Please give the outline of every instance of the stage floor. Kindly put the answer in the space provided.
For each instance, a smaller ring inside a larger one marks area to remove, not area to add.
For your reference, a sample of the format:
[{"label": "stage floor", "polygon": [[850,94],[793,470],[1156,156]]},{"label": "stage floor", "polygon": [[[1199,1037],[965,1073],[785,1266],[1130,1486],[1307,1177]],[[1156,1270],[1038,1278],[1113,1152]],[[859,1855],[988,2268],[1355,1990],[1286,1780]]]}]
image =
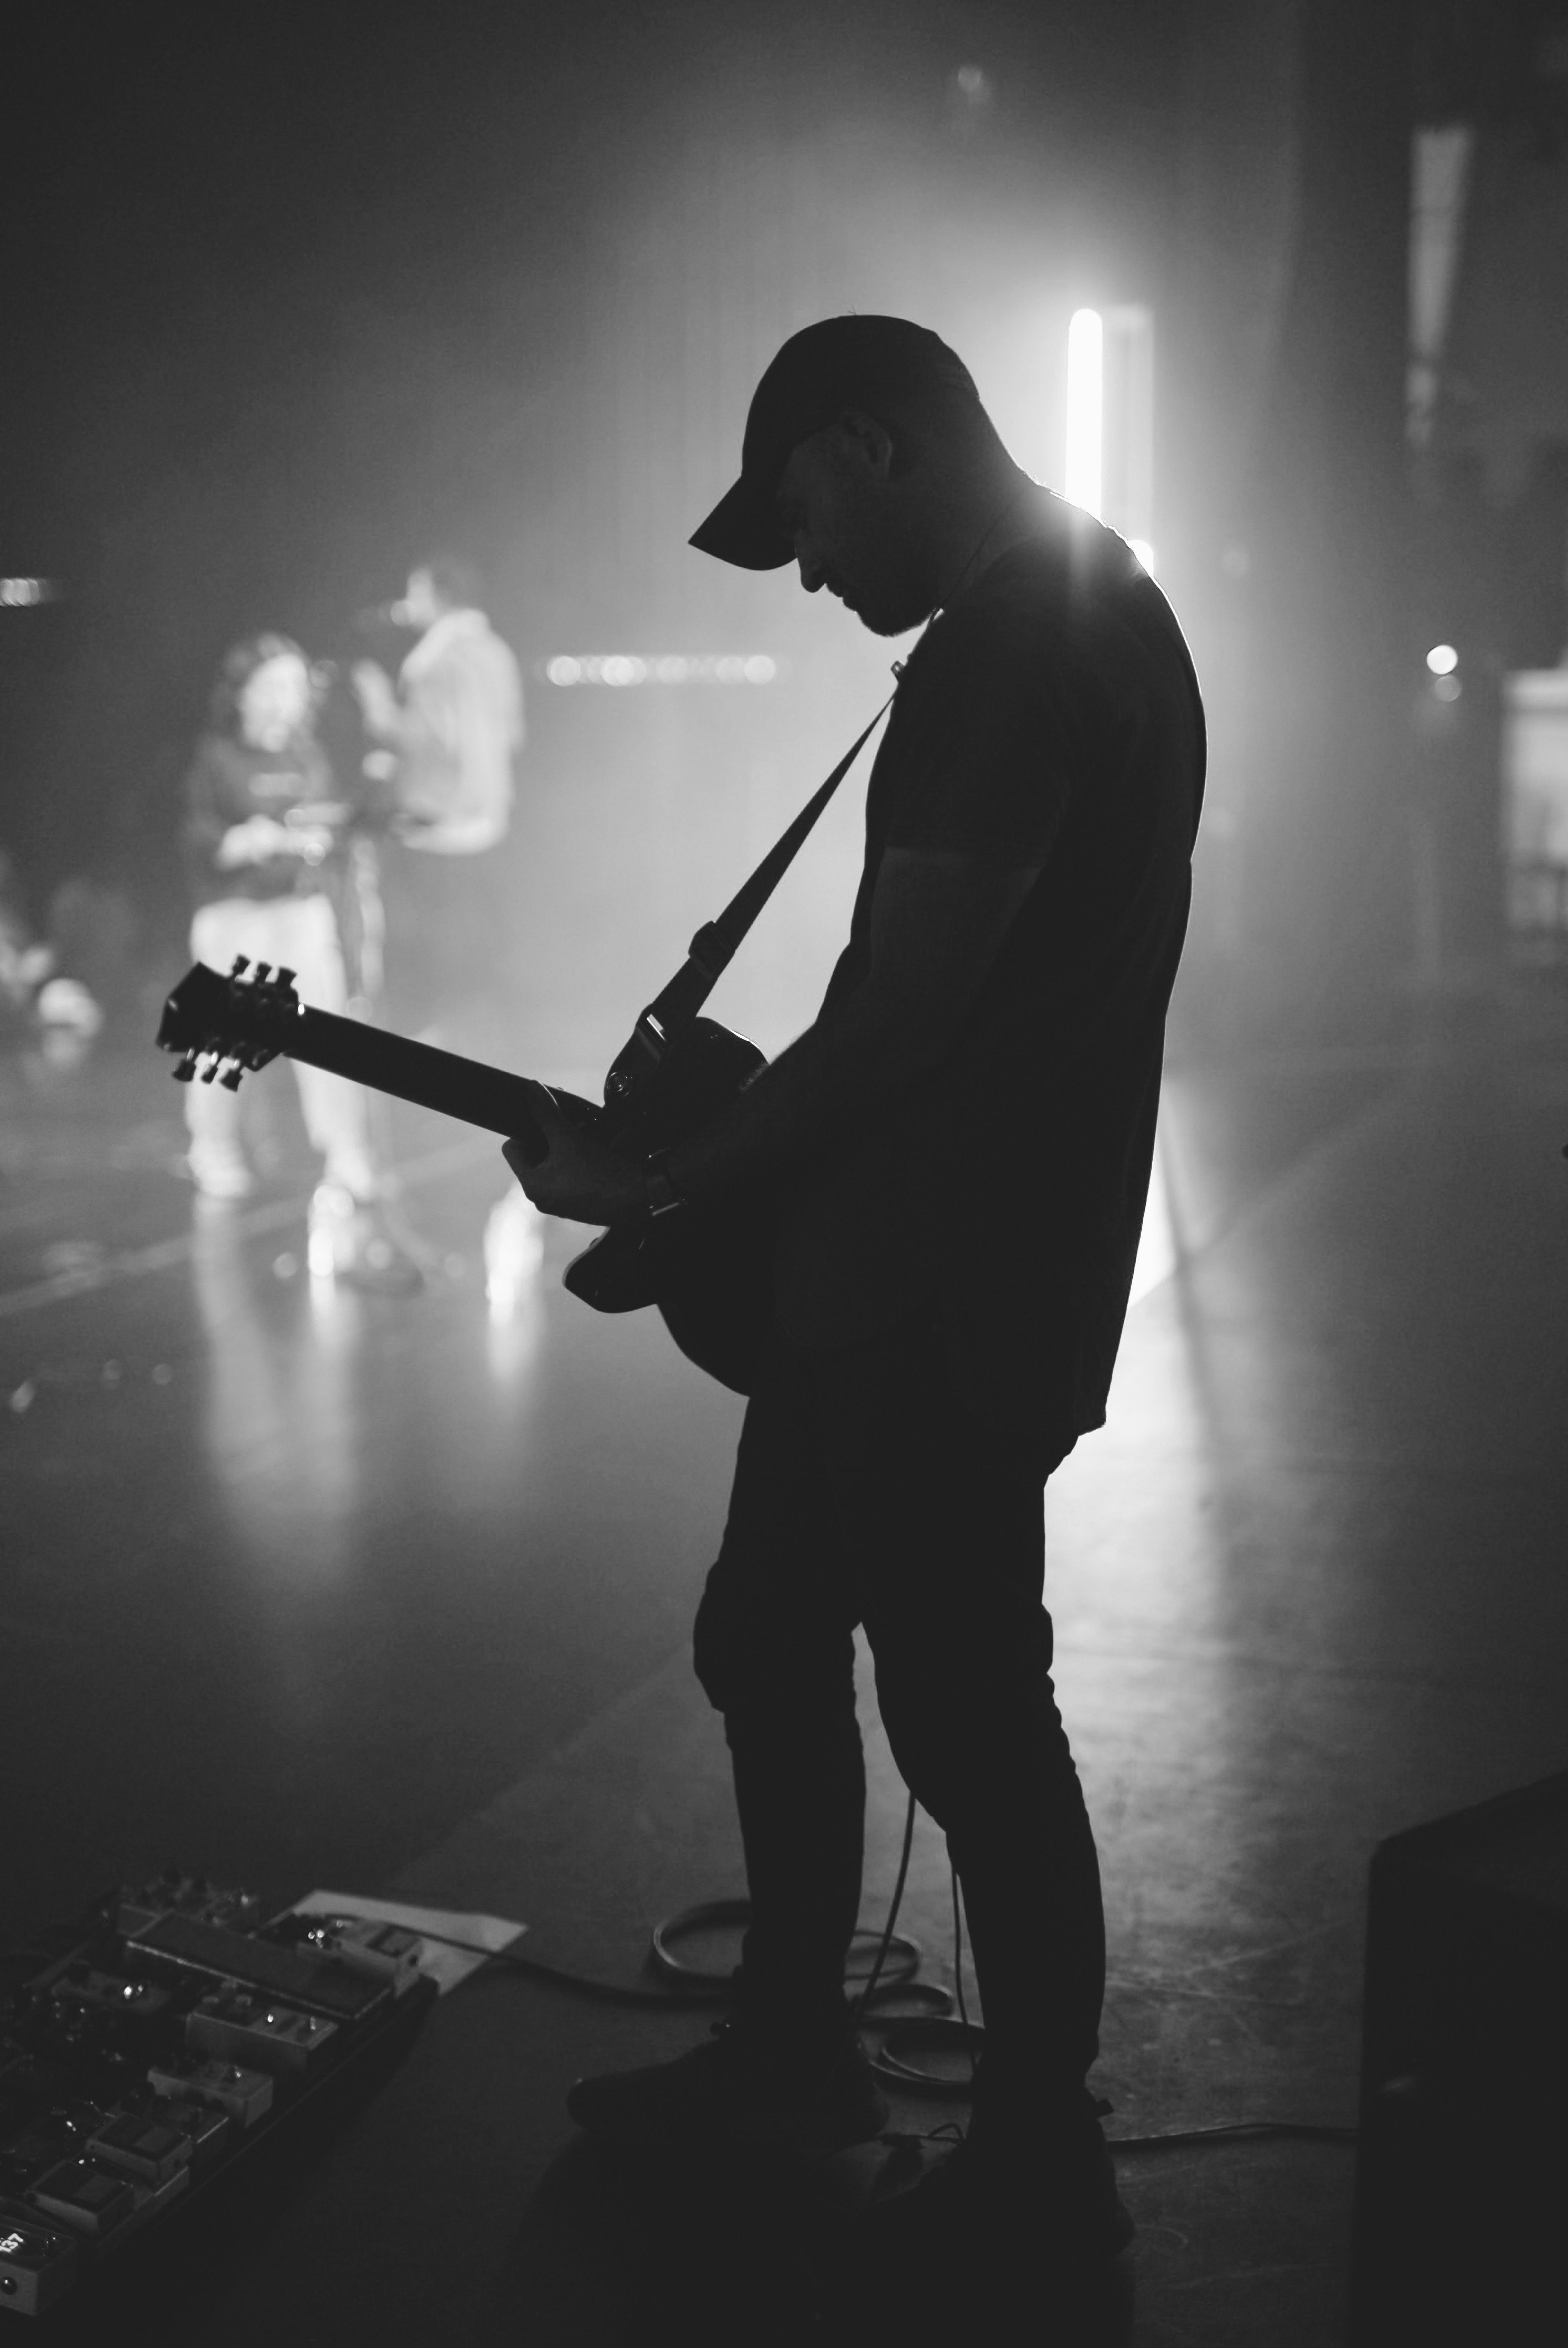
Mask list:
[{"label": "stage floor", "polygon": [[[688,1622],[720,1529],[740,1405],[684,1365],[649,1317],[599,1321],[559,1292],[559,1267],[583,1233],[553,1232],[541,1272],[505,1314],[486,1301],[480,1235],[507,1179],[495,1144],[409,1112],[389,1129],[431,1275],[416,1297],[362,1295],[303,1270],[308,1161],[282,1068],[256,1086],[262,1188],[239,1208],[200,1206],[173,1169],[183,1138],[165,1061],[127,1045],[66,1070],[18,1055],[0,1066],[0,1735],[9,1819],[0,1941],[170,1859],[283,1902],[316,1885],[487,1910],[528,1922],[529,1953],[630,1983],[659,1916],[742,1888],[720,1732],[689,1674]],[[1243,2118],[1353,2121],[1365,1867],[1383,1835],[1563,1766],[1567,1643],[1568,1005],[1522,992],[1421,1015],[1399,1052],[1252,1056],[1173,1068],[1165,1095],[1159,1194],[1105,1432],[1086,1439],[1050,1486],[1046,1510],[1060,1694],[1102,1843],[1112,1952],[1101,2088],[1114,2137]],[[163,2342],[589,2343],[776,2337],[762,2277],[813,2195],[860,2189],[853,2158],[827,2183],[597,2166],[573,2141],[560,2097],[575,2074],[676,2052],[702,2024],[596,2004],[489,1974],[446,1999],[376,2104],[159,2302]],[[1353,2153],[1324,2143],[1128,2155],[1136,2348],[1325,2348],[1340,2338]],[[866,1688],[873,1797],[866,1918],[886,1912],[903,1805]],[[922,1820],[907,1911],[932,1978],[951,1981],[944,1856]],[[950,2111],[914,2098],[895,2125],[928,2127]]]}]

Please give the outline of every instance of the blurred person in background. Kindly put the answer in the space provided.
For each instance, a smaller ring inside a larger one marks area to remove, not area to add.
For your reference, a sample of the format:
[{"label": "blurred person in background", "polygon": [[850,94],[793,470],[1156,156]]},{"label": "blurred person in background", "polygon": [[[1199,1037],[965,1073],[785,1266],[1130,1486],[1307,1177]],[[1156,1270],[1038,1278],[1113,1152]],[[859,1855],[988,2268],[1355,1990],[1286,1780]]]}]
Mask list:
[{"label": "blurred person in background", "polygon": [[54,957],[48,945],[35,939],[12,857],[0,848],[0,1006],[19,1016],[29,1013],[38,990],[54,970]]},{"label": "blurred person in background", "polygon": [[[0,848],[0,1035],[8,1031],[25,1041],[30,1054],[41,1045],[43,1062],[57,1071],[79,1066],[105,1025],[101,1000],[109,998],[101,978],[117,962],[115,948],[128,943],[131,920],[122,894],[82,880],[62,885],[50,906],[50,938],[42,941],[34,935],[13,860]],[[80,942],[63,937],[55,919],[60,901],[72,891],[76,901],[90,901],[104,911],[108,950],[100,959],[93,989],[83,982],[72,947]],[[123,977],[123,967],[115,967],[111,974]]]},{"label": "blurred person in background", "polygon": [[482,610],[484,588],[477,569],[457,556],[433,556],[412,570],[395,616],[419,634],[402,664],[396,686],[378,663],[362,659],[352,672],[367,733],[380,748],[369,764],[388,781],[395,809],[381,857],[386,914],[386,1006],[391,1023],[432,1042],[477,1048],[488,1041],[485,1014],[502,946],[502,879],[494,853],[509,830],[517,761],[524,742],[523,695],[518,663]]},{"label": "blurred person in background", "polygon": [[[302,1002],[342,1015],[350,1005],[334,895],[342,889],[353,808],[340,798],[314,730],[315,684],[302,649],[289,637],[269,633],[244,639],[226,654],[211,695],[210,726],[200,740],[187,782],[183,846],[198,901],[190,940],[196,958],[226,973],[237,957],[293,970]],[[311,1213],[312,1266],[380,1286],[414,1287],[421,1274],[385,1229],[381,1204],[386,1191],[371,1145],[366,1096],[361,1088],[328,1072],[292,1060],[307,1134],[325,1162]],[[249,1194],[253,1179],[241,1145],[239,1096],[220,1084],[197,1081],[185,1088],[190,1172],[204,1197],[232,1201]]]}]

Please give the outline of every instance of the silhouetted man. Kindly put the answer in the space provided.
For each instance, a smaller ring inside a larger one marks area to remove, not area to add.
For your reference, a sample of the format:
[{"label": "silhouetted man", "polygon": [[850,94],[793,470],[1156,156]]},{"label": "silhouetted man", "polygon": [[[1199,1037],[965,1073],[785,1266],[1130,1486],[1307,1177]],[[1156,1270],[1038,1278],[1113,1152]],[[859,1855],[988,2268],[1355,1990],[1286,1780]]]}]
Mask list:
[{"label": "silhouetted man", "polygon": [[946,1832],[968,1906],[987,2038],[967,2144],[871,2229],[870,2265],[958,2278],[1014,2271],[1040,2304],[1057,2271],[1109,2261],[1130,2232],[1084,2079],[1096,2055],[1105,1954],[1096,1850],[1052,1691],[1040,1487],[1081,1434],[1103,1423],[1151,1167],[1166,1006],[1183,940],[1204,764],[1203,714],[1192,665],[1169,605],[1120,538],[1033,484],[1008,457],[960,361],[933,333],[893,318],[824,320],[786,342],[753,396],[739,479],[692,543],[747,570],[796,562],[806,592],[826,587],[876,633],[930,623],[907,662],[868,790],[866,863],[847,942],[815,1023],[714,1124],[640,1169],[576,1134],[541,1096],[548,1156],[507,1155],[530,1197],[545,1210],[600,1223],[783,1184],[774,1334],[746,1412],[726,1530],[696,1622],[696,1669],[728,1735],[753,1905],[735,2013],[727,2030],[673,2065],[577,2085],[568,2106],[582,2126],[618,2133],[843,2145],[876,2134],[886,2113],[845,2007],[843,1974],[860,1897],[864,1776],[852,1682],[852,1630],[866,1627],[892,1751],[909,1787]]}]

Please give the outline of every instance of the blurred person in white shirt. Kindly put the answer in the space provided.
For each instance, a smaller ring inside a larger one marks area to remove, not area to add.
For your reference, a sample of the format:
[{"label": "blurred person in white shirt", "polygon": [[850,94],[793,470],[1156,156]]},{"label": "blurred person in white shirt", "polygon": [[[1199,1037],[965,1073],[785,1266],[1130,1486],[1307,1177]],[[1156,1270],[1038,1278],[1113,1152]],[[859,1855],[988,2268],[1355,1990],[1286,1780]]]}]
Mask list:
[{"label": "blurred person in white shirt", "polygon": [[473,566],[455,556],[435,556],[413,569],[395,616],[420,633],[401,667],[396,685],[374,661],[360,661],[352,672],[365,725],[390,782],[395,811],[382,859],[387,906],[387,994],[392,1022],[446,1043],[470,1020],[477,995],[492,987],[500,943],[502,882],[491,855],[508,832],[514,798],[516,765],[525,736],[522,686],[516,657],[492,627],[482,607],[484,587]]}]

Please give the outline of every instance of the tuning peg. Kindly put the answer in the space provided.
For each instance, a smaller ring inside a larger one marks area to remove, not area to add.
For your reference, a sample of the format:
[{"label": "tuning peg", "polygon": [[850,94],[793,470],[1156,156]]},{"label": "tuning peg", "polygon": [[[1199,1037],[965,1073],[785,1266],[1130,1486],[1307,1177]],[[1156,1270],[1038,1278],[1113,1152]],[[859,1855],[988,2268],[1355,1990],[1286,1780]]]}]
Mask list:
[{"label": "tuning peg", "polygon": [[171,1073],[175,1080],[187,1084],[192,1081],[196,1073],[197,1052],[193,1048],[189,1050]]},{"label": "tuning peg", "polygon": [[233,1092],[237,1092],[241,1085],[242,1071],[242,1063],[234,1059],[224,1070],[220,1080],[224,1087]]},{"label": "tuning peg", "polygon": [[248,958],[241,954],[234,957],[230,975],[234,978],[240,977],[250,967]]},{"label": "tuning peg", "polygon": [[292,988],[295,981],[296,973],[293,969],[279,966],[273,975],[273,983],[280,987]]},{"label": "tuning peg", "polygon": [[220,1065],[220,1060],[214,1056],[209,1059],[208,1064],[200,1070],[200,1080],[209,1086],[213,1082]]},{"label": "tuning peg", "polygon": [[264,962],[259,962],[254,965],[253,977],[255,983],[261,984],[266,983],[272,966]]}]

